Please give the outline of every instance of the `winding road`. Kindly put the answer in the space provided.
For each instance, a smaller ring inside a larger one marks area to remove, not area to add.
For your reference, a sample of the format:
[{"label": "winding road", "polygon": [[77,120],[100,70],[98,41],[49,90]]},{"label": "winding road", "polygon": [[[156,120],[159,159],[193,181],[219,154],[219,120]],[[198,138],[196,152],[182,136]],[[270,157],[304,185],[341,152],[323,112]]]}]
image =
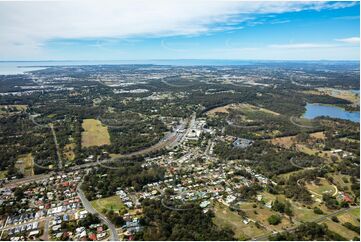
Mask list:
[{"label": "winding road", "polygon": [[107,217],[100,213],[95,209],[93,207],[89,201],[86,197],[84,193],[81,189],[82,182],[80,182],[77,187],[77,193],[80,198],[85,209],[90,213],[95,215],[105,223],[108,227],[110,231],[110,240],[113,241],[119,241],[119,237],[115,226]]}]

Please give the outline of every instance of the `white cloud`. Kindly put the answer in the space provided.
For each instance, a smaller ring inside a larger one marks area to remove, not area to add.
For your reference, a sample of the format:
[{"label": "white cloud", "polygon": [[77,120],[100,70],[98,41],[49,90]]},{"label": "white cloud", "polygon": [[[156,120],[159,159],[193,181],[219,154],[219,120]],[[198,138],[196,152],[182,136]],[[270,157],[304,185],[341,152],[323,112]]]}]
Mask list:
[{"label": "white cloud", "polygon": [[293,43],[289,44],[277,44],[269,45],[269,48],[284,49],[305,49],[322,48],[330,48],[337,47],[337,45],[327,44],[309,43]]},{"label": "white cloud", "polygon": [[240,23],[252,20],[256,21],[254,14],[274,14],[299,11],[307,9],[312,10],[342,8],[357,4],[353,2],[263,2],[213,1],[200,0],[196,1],[178,0],[132,0],[134,1],[124,0],[113,1],[109,0],[95,1],[48,1],[0,2],[0,56],[18,57],[31,55],[42,54],[42,45],[50,40],[61,39],[108,38],[146,37],[161,36],[194,35],[215,31],[232,30],[241,26],[229,26],[229,23]]},{"label": "white cloud", "polygon": [[358,37],[352,37],[348,38],[336,39],[336,41],[342,42],[350,44],[355,44],[355,45],[360,43],[360,38]]}]

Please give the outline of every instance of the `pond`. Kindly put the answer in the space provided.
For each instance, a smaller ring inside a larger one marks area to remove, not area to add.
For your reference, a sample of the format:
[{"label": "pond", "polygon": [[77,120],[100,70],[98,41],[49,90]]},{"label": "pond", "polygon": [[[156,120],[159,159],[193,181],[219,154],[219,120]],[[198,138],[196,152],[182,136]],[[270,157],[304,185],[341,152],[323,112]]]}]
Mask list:
[{"label": "pond", "polygon": [[333,118],[337,118],[349,120],[355,122],[360,122],[360,112],[350,112],[343,109],[339,107],[321,104],[315,103],[307,103],[306,107],[306,111],[303,116],[304,118],[311,119],[321,116],[328,116]]}]

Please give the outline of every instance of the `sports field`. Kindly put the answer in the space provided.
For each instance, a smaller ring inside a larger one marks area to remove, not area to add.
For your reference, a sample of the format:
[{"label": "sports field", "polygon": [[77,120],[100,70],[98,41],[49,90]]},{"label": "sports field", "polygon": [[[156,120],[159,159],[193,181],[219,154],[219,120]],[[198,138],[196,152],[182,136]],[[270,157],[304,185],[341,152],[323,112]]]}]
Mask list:
[{"label": "sports field", "polygon": [[112,210],[117,213],[122,214],[124,214],[126,210],[126,209],[122,201],[119,196],[110,196],[112,197],[103,198],[91,201],[92,206],[99,212],[104,213],[105,209],[107,211]]}]

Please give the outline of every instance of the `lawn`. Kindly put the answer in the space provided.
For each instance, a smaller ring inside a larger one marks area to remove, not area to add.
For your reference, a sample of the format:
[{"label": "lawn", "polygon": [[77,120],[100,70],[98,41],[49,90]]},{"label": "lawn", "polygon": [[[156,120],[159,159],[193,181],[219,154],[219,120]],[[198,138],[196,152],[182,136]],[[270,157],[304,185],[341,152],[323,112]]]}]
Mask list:
[{"label": "lawn", "polygon": [[93,119],[84,119],[82,125],[82,126],[84,130],[82,133],[82,146],[85,147],[99,146],[106,145],[110,144],[110,136],[108,132],[108,128],[102,124],[99,120]]},{"label": "lawn", "polygon": [[91,201],[92,206],[99,212],[103,213],[105,209],[106,210],[112,210],[117,213],[122,214],[126,213],[126,209],[120,197],[115,195],[116,196],[106,197],[108,198],[103,198]]},{"label": "lawn", "polygon": [[31,153],[27,153],[29,154],[20,155],[19,154],[18,159],[15,164],[15,168],[16,168],[25,176],[33,176],[34,174],[33,165],[34,167],[34,161],[32,156]]}]

